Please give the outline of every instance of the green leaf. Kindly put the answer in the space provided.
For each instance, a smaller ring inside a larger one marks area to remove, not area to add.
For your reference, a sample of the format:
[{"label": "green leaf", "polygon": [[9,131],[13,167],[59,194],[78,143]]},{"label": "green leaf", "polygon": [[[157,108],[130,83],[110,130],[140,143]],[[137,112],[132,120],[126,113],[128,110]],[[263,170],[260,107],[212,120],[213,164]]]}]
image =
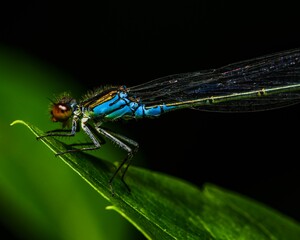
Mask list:
[{"label": "green leaf", "polygon": [[[60,158],[74,170],[98,192],[113,205],[106,208],[115,210],[127,219],[149,239],[157,239],[161,240],[168,239],[233,239],[257,240],[264,239],[283,239],[296,240],[300,239],[300,227],[297,222],[261,204],[247,198],[212,185],[206,184],[202,190],[184,181],[162,174],[131,166],[126,176],[126,181],[131,189],[129,193],[118,177],[113,183],[116,195],[112,196],[108,181],[116,168],[113,164],[81,152],[61,155]],[[55,153],[66,150],[67,145],[53,138],[43,138],[42,141]],[[44,135],[41,130],[27,123],[18,120],[11,124],[21,123],[25,125],[37,136]]]}]

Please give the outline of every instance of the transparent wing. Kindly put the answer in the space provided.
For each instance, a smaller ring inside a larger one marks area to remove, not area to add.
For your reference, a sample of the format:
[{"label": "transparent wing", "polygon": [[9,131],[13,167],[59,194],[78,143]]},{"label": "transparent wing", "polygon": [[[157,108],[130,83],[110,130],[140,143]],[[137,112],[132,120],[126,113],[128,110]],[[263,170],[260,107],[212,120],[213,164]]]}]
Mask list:
[{"label": "transparent wing", "polygon": [[[205,99],[215,97],[224,101],[219,101],[215,104],[206,104],[195,107],[200,110],[221,111],[252,111],[270,109],[297,103],[300,101],[300,49],[296,49],[265,56],[232,64],[220,68],[203,71],[178,74],[168,76],[157,79],[129,88],[129,94],[134,97],[140,98],[143,103],[147,106],[151,106],[165,103],[169,104],[198,99]],[[249,98],[245,97],[247,93],[258,91],[255,96],[249,94]],[[229,98],[228,96],[234,96]]]}]

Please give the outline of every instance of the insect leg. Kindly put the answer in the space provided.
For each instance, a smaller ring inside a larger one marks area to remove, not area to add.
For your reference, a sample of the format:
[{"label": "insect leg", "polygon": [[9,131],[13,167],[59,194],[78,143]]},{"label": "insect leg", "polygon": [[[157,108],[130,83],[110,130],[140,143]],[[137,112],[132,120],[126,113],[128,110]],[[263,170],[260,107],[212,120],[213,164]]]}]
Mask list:
[{"label": "insect leg", "polygon": [[[109,184],[113,194],[113,190],[112,183],[114,179],[118,173],[126,163],[130,163],[130,160],[133,156],[133,150],[126,144],[121,141],[118,137],[119,137],[120,137],[119,134],[116,134],[103,129],[98,126],[95,126],[97,131],[102,135],[106,137],[123,149],[127,152],[127,156],[125,158],[118,167],[109,181]],[[124,184],[128,190],[129,192],[130,190],[130,189],[124,180],[124,176],[127,169],[128,169],[128,164],[125,169],[125,171],[122,175],[121,179]],[[113,135],[117,135],[119,136],[117,137]]]},{"label": "insect leg", "polygon": [[47,132],[45,135],[39,136],[36,138],[39,139],[51,136],[62,136],[71,137],[75,136],[77,129],[77,124],[78,118],[74,117],[72,121],[72,126],[71,131],[62,129],[58,129]]},{"label": "insect leg", "polygon": [[[123,135],[119,134],[107,129],[104,129],[104,130],[112,135],[117,138],[127,143],[133,147],[132,150],[132,156],[138,151],[139,145],[137,142]],[[122,181],[124,181],[124,177],[131,163],[132,157],[127,159],[127,164],[123,172],[121,177]]]},{"label": "insect leg", "polygon": [[66,153],[82,151],[86,151],[99,149],[101,146],[100,142],[99,141],[89,128],[87,124],[88,118],[84,117],[81,120],[81,127],[83,131],[87,134],[92,141],[94,145],[95,146],[90,147],[86,147],[77,149],[71,149],[64,152],[60,152],[55,155],[61,155]]}]

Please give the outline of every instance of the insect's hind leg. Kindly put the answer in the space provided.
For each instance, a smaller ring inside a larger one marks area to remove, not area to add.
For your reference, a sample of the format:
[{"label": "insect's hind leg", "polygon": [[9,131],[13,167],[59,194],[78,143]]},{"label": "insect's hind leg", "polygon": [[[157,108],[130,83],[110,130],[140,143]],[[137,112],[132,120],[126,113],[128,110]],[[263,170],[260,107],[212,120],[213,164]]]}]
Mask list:
[{"label": "insect's hind leg", "polygon": [[[131,150],[132,149],[131,155],[132,156],[128,156],[128,158],[122,166],[124,166],[126,162],[128,162],[127,163],[123,172],[121,176],[121,180],[126,184],[124,180],[124,177],[131,163],[132,158],[136,152],[137,152],[139,148],[139,144],[135,141],[125,136],[114,132],[106,129],[104,130],[106,131],[115,137],[125,142],[131,146],[132,146]],[[129,153],[127,154],[129,155]]]},{"label": "insect's hind leg", "polygon": [[[122,167],[126,165],[124,172],[122,174],[121,179],[124,184],[130,193],[130,189],[129,187],[126,183],[124,179],[124,177],[129,166],[134,153],[137,151],[138,147],[138,143],[122,135],[112,132],[112,131],[101,128],[99,126],[95,126],[98,132],[102,135],[108,138],[116,144],[127,152],[127,156],[126,157],[121,163],[110,179],[109,182],[112,192],[114,195],[113,190],[112,183],[117,174],[121,171]],[[129,145],[133,146],[133,150],[131,147],[127,146]],[[127,144],[123,143],[126,142]]]}]

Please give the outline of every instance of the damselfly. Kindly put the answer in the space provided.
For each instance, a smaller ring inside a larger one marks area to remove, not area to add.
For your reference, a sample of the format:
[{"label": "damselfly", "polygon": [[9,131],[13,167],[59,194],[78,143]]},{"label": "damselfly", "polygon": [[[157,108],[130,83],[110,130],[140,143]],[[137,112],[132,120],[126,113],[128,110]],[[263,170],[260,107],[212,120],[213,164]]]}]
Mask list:
[{"label": "damselfly", "polygon": [[[97,135],[107,138],[126,151],[127,155],[109,180],[110,187],[119,170],[124,169],[121,178],[125,184],[124,177],[130,164],[131,158],[138,148],[138,143],[124,136],[104,128],[103,123],[120,119],[126,120],[160,116],[161,114],[180,109],[187,108],[212,111],[253,111],[264,110],[281,107],[300,102],[300,49],[294,49],[232,64],[216,69],[171,75],[153,80],[133,87],[119,86],[106,86],[87,94],[82,101],[78,102],[67,94],[63,94],[57,101],[53,102],[51,108],[51,121],[56,122],[61,122],[64,128],[71,122],[71,130],[67,133],[63,130],[50,131],[42,137],[57,136],[74,136],[79,127],[87,134],[93,143],[90,147],[77,148],[58,153],[58,155],[80,151],[87,151],[101,148],[101,142]],[[80,120],[80,126],[77,125]]]}]

